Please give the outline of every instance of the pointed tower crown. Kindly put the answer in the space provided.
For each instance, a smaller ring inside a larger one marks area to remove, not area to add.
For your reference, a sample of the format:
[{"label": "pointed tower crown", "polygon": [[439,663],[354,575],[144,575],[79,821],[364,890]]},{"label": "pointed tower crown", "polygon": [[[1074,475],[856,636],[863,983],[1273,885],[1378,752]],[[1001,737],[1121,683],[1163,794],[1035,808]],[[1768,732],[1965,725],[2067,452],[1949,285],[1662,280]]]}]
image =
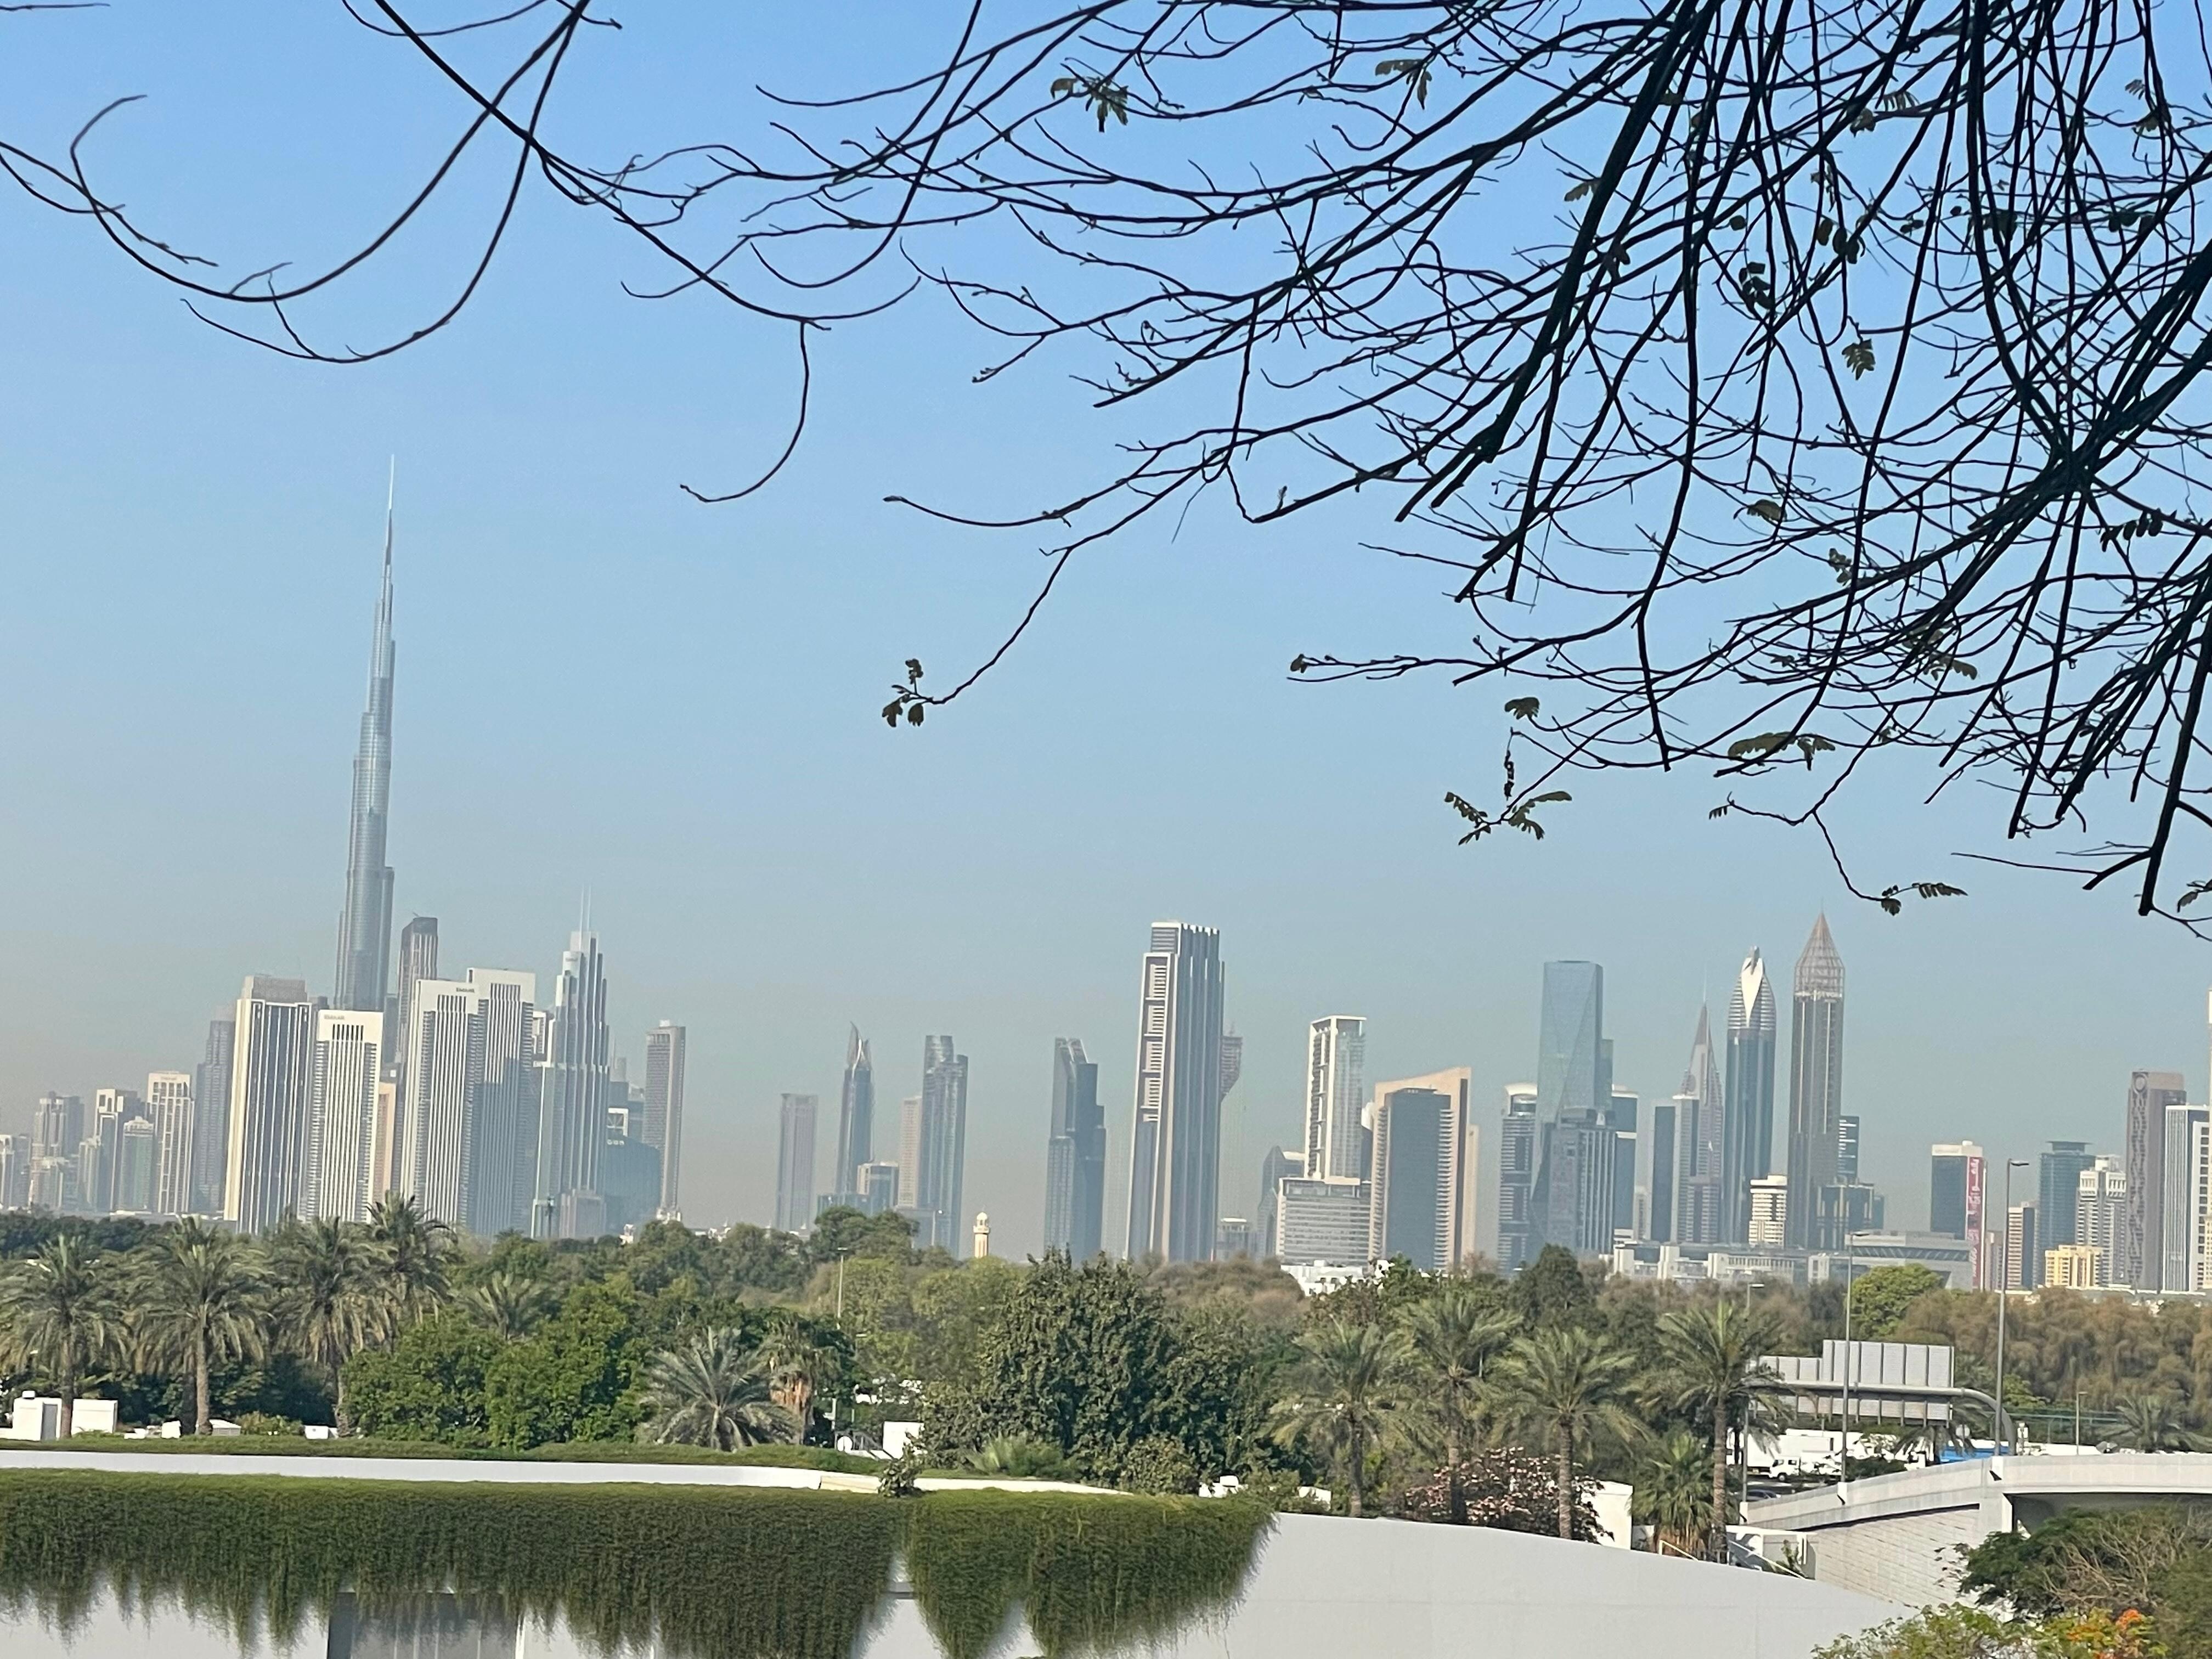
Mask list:
[{"label": "pointed tower crown", "polygon": [[1841,998],[1844,993],[1844,969],[1823,913],[1818,918],[1796,966],[1793,979],[1794,994],[1799,997]]},{"label": "pointed tower crown", "polygon": [[1777,1029],[1777,1014],[1773,990],[1759,951],[1753,948],[1742,964],[1731,996],[1728,1025],[1731,1034],[1745,1031],[1770,1035]]}]

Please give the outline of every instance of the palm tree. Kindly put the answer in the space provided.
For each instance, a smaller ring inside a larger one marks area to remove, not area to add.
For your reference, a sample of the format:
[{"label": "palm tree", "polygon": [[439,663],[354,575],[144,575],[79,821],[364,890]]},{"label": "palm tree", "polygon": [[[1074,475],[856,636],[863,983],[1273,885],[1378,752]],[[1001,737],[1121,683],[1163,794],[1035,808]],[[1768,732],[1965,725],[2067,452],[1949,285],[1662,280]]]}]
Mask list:
[{"label": "palm tree", "polygon": [[1577,1446],[1602,1435],[1632,1442],[1643,1431],[1624,1405],[1636,1358],[1579,1327],[1549,1328],[1516,1340],[1509,1352],[1492,1368],[1492,1399],[1501,1423],[1513,1425],[1553,1454],[1560,1538],[1573,1538],[1573,1475]]},{"label": "palm tree", "polygon": [[2141,1451],[2195,1450],[2203,1447],[2203,1437],[2190,1431],[2181,1416],[2178,1401],[2162,1391],[2127,1396],[2118,1402],[2116,1409],[2121,1425],[2114,1438],[2121,1444]]},{"label": "palm tree", "polygon": [[652,1414],[638,1431],[641,1439],[659,1443],[703,1445],[726,1451],[745,1445],[795,1438],[793,1414],[771,1400],[767,1378],[733,1330],[717,1328],[708,1331],[684,1349],[661,1353],[650,1366],[642,1402]]},{"label": "palm tree", "polygon": [[270,1247],[274,1295],[272,1310],[278,1325],[311,1360],[328,1375],[332,1389],[335,1422],[340,1434],[349,1431],[343,1369],[353,1353],[384,1334],[387,1310],[379,1293],[377,1253],[363,1229],[332,1218],[303,1223],[289,1221],[272,1238]]},{"label": "palm tree", "polygon": [[187,1218],[151,1244],[132,1287],[132,1328],[137,1344],[151,1363],[188,1370],[194,1387],[194,1434],[210,1433],[210,1371],[219,1360],[257,1356],[265,1348],[264,1285],[249,1247],[234,1234],[211,1229],[198,1219]]},{"label": "palm tree", "polygon": [[1710,1533],[1711,1493],[1708,1483],[1710,1457],[1704,1442],[1688,1431],[1677,1429],[1659,1443],[1637,1471],[1632,1498],[1632,1518],[1652,1527],[1657,1546],[1685,1556],[1699,1554],[1707,1546]]},{"label": "palm tree", "polygon": [[1276,1406],[1273,1434],[1280,1443],[1305,1443],[1333,1461],[1341,1454],[1347,1471],[1349,1514],[1355,1518],[1364,1515],[1365,1462],[1370,1445],[1383,1437],[1400,1403],[1403,1367],[1396,1347],[1380,1326],[1335,1319],[1304,1334],[1297,1342],[1304,1360],[1297,1374],[1296,1392]]},{"label": "palm tree", "polygon": [[1709,1547],[1712,1559],[1725,1559],[1728,1500],[1729,1430],[1733,1424],[1745,1435],[1774,1427],[1784,1386],[1778,1372],[1762,1357],[1777,1342],[1778,1330],[1768,1316],[1749,1314],[1723,1297],[1703,1307],[1671,1311],[1658,1321],[1663,1367],[1650,1391],[1658,1402],[1709,1424],[1711,1497]]},{"label": "palm tree", "polygon": [[388,1193],[372,1206],[368,1230],[380,1255],[380,1280],[392,1330],[419,1320],[449,1299],[446,1263],[456,1243],[451,1226],[443,1220],[426,1216],[416,1199]]},{"label": "palm tree", "polygon": [[74,1407],[82,1371],[117,1346],[122,1328],[107,1280],[97,1270],[97,1260],[76,1237],[63,1235],[50,1239],[36,1255],[20,1263],[0,1281],[0,1350],[9,1365],[36,1370],[51,1380],[59,1402],[59,1433],[66,1440],[73,1432]]},{"label": "palm tree", "polygon": [[1433,1424],[1445,1465],[1449,1518],[1454,1524],[1464,1524],[1467,1514],[1461,1467],[1477,1427],[1484,1376],[1492,1361],[1505,1349],[1520,1327],[1511,1314],[1486,1308],[1471,1283],[1452,1278],[1435,1295],[1410,1307],[1395,1333],[1400,1359],[1422,1385],[1422,1408]]},{"label": "palm tree", "polygon": [[793,1413],[802,1430],[811,1420],[811,1402],[821,1380],[836,1369],[840,1355],[789,1310],[776,1310],[769,1317],[755,1352],[755,1361],[772,1381],[778,1401]]},{"label": "palm tree", "polygon": [[473,1319],[497,1335],[510,1340],[526,1337],[537,1324],[551,1312],[556,1298],[551,1287],[543,1281],[514,1271],[499,1270],[463,1290],[457,1299]]}]

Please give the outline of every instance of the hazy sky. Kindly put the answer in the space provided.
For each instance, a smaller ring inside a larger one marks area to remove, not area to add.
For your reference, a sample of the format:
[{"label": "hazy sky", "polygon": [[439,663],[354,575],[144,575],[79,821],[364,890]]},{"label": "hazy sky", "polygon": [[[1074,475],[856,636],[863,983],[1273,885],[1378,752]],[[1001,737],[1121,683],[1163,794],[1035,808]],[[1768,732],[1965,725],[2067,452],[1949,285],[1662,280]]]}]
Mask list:
[{"label": "hazy sky", "polygon": [[[1540,963],[1566,956],[1602,962],[1620,1081],[1650,1099],[1678,1086],[1701,994],[1720,1012],[1743,951],[1765,946],[1780,985],[1823,906],[1850,975],[1844,1089],[1895,1222],[1924,1222],[1928,1142],[1970,1135],[2002,1159],[2067,1134],[2115,1147],[2130,1067],[2176,1067],[2204,1091],[2208,963],[2196,942],[2108,897],[1948,857],[1982,841],[1960,807],[1923,808],[1924,777],[1883,778],[1843,817],[1850,850],[1873,883],[1942,876],[1972,895],[1887,917],[1846,896],[1815,843],[1750,822],[1708,823],[1711,778],[1577,784],[1545,841],[1460,848],[1442,793],[1495,792],[1502,692],[1421,683],[1317,689],[1285,681],[1293,653],[1450,646],[1461,631],[1432,575],[1358,550],[1378,525],[1353,513],[1255,533],[1211,506],[1085,557],[1026,643],[968,700],[916,732],[887,732],[874,713],[908,653],[944,681],[990,647],[1040,574],[1034,544],[953,529],[882,502],[894,492],[987,511],[1027,507],[1087,477],[1124,425],[1091,415],[1062,359],[975,387],[990,345],[927,303],[822,338],[813,427],[793,468],[751,501],[706,508],[677,488],[738,482],[781,446],[794,390],[788,335],[700,303],[641,304],[619,289],[662,275],[615,233],[534,194],[473,309],[442,337],[365,368],[293,364],[216,335],[83,225],[0,195],[0,872],[11,946],[0,955],[0,1127],[22,1127],[37,1093],[125,1085],[198,1058],[206,1020],[256,970],[330,983],[387,456],[398,459],[398,692],[392,842],[399,912],[440,917],[446,963],[551,969],[586,888],[606,955],[617,1048],[641,1062],[646,1028],[666,1018],[691,1028],[686,1211],[699,1224],[770,1213],[779,1092],[835,1094],[848,1020],[874,1041],[881,1116],[917,1088],[924,1034],[951,1032],[972,1063],[967,1195],[1012,1254],[1038,1246],[1052,1037],[1084,1039],[1109,1107],[1112,1217],[1125,1176],[1139,955],[1156,917],[1218,926],[1245,1074],[1227,1109],[1224,1210],[1249,1211],[1262,1151],[1296,1133],[1308,1020],[1334,1012],[1367,1015],[1370,1079],[1470,1064],[1486,1105],[1533,1068]],[[161,232],[235,270],[328,252],[401,195],[456,106],[401,51],[367,42],[335,4],[116,3],[105,10],[0,18],[0,137],[54,149],[108,97],[147,92],[89,144],[96,175]],[[842,85],[944,30],[948,5],[732,8],[671,0],[586,41],[571,131],[610,157],[671,138],[737,135],[759,106],[732,87]],[[407,245],[390,281],[318,314],[328,339],[365,342],[451,283],[459,212]]]}]

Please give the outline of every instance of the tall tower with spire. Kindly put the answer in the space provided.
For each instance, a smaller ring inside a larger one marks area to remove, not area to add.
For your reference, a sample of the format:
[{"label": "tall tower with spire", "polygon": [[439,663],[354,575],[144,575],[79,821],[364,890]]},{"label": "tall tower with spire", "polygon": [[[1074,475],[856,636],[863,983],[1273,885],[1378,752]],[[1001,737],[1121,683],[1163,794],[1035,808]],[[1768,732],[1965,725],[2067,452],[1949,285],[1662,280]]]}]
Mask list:
[{"label": "tall tower with spire", "polygon": [[367,698],[354,764],[345,899],[340,921],[332,1005],[343,1010],[385,1012],[388,987],[393,873],[386,859],[392,750],[394,648],[392,635],[392,495],[388,487],[382,580],[374,623]]},{"label": "tall tower with spire", "polygon": [[1819,917],[1796,966],[1793,980],[1793,1009],[1785,1235],[1789,1246],[1802,1249],[1820,1243],[1818,1219],[1822,1189],[1837,1184],[1841,1111],[1844,969],[1823,914]]},{"label": "tall tower with spire", "polygon": [[1724,1214],[1721,1239],[1742,1243],[1749,1237],[1751,1182],[1771,1175],[1772,1133],[1778,1024],[1776,999],[1759,951],[1754,948],[1742,964],[1730,998],[1727,1030],[1723,1147]]}]

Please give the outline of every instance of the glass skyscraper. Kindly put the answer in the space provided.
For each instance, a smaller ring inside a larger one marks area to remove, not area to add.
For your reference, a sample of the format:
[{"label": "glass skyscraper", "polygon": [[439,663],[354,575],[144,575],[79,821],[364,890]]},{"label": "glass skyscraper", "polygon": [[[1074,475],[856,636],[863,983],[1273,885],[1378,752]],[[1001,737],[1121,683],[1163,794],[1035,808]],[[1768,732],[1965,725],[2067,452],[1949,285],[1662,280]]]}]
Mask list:
[{"label": "glass skyscraper", "polygon": [[1816,1238],[1820,1192],[1837,1184],[1843,1096],[1842,1073],[1845,976],[1844,967],[1823,915],[1818,918],[1794,971],[1786,1237],[1790,1247],[1807,1248],[1829,1242]]}]

